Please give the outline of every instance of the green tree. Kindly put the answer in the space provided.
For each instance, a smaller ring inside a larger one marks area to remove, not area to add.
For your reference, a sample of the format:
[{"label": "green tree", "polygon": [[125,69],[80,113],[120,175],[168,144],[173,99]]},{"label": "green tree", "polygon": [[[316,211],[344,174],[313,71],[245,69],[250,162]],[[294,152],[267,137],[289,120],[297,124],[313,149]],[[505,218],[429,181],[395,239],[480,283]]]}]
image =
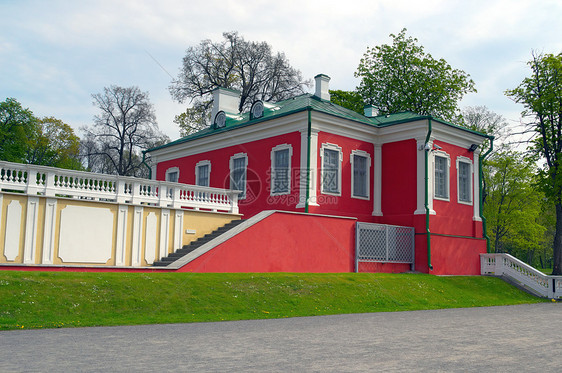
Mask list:
[{"label": "green tree", "polygon": [[0,104],[0,159],[8,161],[72,169],[82,169],[78,153],[79,141],[72,128],[58,119],[51,117],[46,117],[42,119],[37,118],[30,109],[24,108],[16,99],[10,98]]},{"label": "green tree", "polygon": [[33,115],[32,111],[27,108],[23,108],[21,104],[16,100],[12,98],[7,98],[4,102],[0,102],[0,159],[13,162],[26,162],[26,150],[30,147],[33,140],[37,136],[38,127],[37,118]]},{"label": "green tree", "polygon": [[552,264],[553,250],[552,245],[554,238],[555,234],[556,220],[556,213],[555,208],[550,202],[549,204],[547,200],[543,200],[542,207],[542,211],[539,219],[539,223],[546,229],[543,240],[542,245],[543,250],[541,254],[540,260],[540,264],[542,268],[552,268]]},{"label": "green tree", "polygon": [[556,225],[553,246],[553,274],[562,276],[562,54],[555,55],[551,54],[533,54],[528,64],[531,70],[531,75],[525,78],[517,88],[506,91],[506,95],[524,106],[522,114],[522,120],[528,130],[534,132],[534,137],[529,148],[538,159],[544,160],[544,165],[539,171],[540,182],[545,195],[556,208]]},{"label": "green tree", "polygon": [[331,102],[361,114],[365,113],[364,112],[364,105],[362,96],[356,91],[330,90],[330,100]]},{"label": "green tree", "polygon": [[546,230],[541,219],[543,204],[543,194],[534,187],[534,169],[532,163],[525,160],[522,154],[512,151],[498,151],[487,163],[486,182],[488,195],[484,207],[484,213],[487,219],[494,252],[507,252],[531,263],[534,253],[543,247],[543,241]]},{"label": "green tree", "polygon": [[270,45],[265,42],[255,42],[247,41],[236,32],[225,32],[223,42],[213,42],[209,40],[203,40],[198,46],[188,48],[184,57],[182,67],[177,79],[173,81],[170,87],[172,98],[181,103],[188,101],[192,106],[186,110],[185,115],[181,114],[174,121],[180,125],[180,130],[184,135],[194,130],[205,127],[211,121],[209,115],[212,101],[211,92],[218,87],[235,89],[241,92],[239,111],[247,110],[255,100],[270,101],[278,101],[304,92],[304,88],[311,84],[303,79],[301,73],[290,65],[288,60],[283,53],[273,53]]},{"label": "green tree", "polygon": [[468,74],[461,70],[452,68],[444,59],[435,60],[430,54],[425,53],[422,46],[417,45],[417,39],[405,35],[407,30],[403,29],[398,35],[390,34],[393,41],[392,45],[385,44],[367,49],[354,76],[361,79],[358,91],[363,97],[365,104],[370,104],[377,108],[380,114],[394,113],[404,111],[410,111],[423,115],[430,115],[450,121],[457,121],[459,113],[458,103],[466,93],[475,92],[474,83]]},{"label": "green tree", "polygon": [[26,151],[26,160],[28,163],[69,169],[83,169],[79,156],[79,150],[80,140],[71,127],[60,120],[53,117],[46,117],[37,121],[38,127],[34,138]]}]

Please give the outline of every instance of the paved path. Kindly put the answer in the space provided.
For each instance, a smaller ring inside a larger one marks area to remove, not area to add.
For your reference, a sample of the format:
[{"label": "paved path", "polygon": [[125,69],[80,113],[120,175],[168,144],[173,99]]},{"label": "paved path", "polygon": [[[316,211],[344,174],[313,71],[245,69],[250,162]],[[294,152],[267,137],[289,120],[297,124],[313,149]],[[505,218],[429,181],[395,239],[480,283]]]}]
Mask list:
[{"label": "paved path", "polygon": [[101,371],[110,372],[140,371],[227,372],[269,372],[273,371],[306,372],[389,371],[554,372],[562,371],[562,303],[500,307],[347,315],[212,323],[12,331],[0,332],[0,372],[46,372],[50,371],[71,372]]}]

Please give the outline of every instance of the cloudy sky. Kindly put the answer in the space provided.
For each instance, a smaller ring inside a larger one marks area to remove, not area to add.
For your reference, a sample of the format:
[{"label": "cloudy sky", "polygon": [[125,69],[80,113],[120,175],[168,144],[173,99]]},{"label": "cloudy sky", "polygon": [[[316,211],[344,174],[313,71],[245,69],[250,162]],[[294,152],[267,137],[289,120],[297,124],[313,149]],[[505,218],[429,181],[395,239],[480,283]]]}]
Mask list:
[{"label": "cloudy sky", "polygon": [[451,66],[468,72],[475,82],[478,93],[467,95],[460,106],[485,105],[517,124],[521,108],[503,95],[505,89],[516,87],[528,72],[525,63],[533,52],[562,53],[562,2],[557,0],[423,0],[320,1],[198,0],[100,0],[96,1],[54,0],[0,0],[0,102],[11,96],[40,116],[55,116],[77,129],[91,123],[96,111],[90,96],[111,85],[136,86],[148,92],[155,109],[160,128],[174,140],[180,134],[171,120],[185,108],[172,100],[168,90],[172,77],[176,77],[187,48],[196,45],[203,39],[220,40],[224,31],[238,31],[247,40],[268,42],[274,50],[284,52],[293,66],[307,78],[323,73],[331,76],[330,88],[352,90],[359,84],[353,75],[367,47],[390,43],[389,35],[406,28],[433,57],[445,59]]}]

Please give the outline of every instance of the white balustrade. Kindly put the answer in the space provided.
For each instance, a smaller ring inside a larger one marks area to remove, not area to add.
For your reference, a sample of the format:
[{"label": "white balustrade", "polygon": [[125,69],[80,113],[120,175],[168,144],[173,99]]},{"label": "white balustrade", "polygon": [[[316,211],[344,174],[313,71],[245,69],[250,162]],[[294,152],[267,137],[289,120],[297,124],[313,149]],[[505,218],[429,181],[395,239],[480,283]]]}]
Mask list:
[{"label": "white balustrade", "polygon": [[562,299],[562,276],[551,276],[547,275],[514,257],[508,254],[502,253],[497,253],[493,254],[481,254],[481,275],[505,276],[520,283],[520,284],[533,290],[542,296],[555,299]]},{"label": "white balustrade", "polygon": [[22,192],[31,195],[42,195],[50,197],[63,197],[122,203],[149,205],[164,207],[181,208],[238,213],[238,191],[137,178],[61,169],[49,167],[0,161],[0,189],[4,191]]}]

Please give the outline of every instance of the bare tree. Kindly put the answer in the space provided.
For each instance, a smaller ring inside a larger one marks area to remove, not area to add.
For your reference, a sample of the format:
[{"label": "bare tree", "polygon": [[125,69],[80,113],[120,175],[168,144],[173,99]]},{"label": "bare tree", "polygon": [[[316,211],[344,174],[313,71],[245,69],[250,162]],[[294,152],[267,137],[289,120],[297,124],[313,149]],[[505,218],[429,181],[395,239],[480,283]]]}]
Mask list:
[{"label": "bare tree", "polygon": [[122,175],[137,176],[142,175],[142,160],[141,151],[170,140],[158,130],[153,107],[149,100],[147,92],[143,92],[137,87],[125,87],[112,86],[104,89],[103,93],[93,94],[93,105],[100,109],[100,114],[94,117],[94,126],[82,129],[86,132],[81,145],[83,159],[89,169],[93,171]]},{"label": "bare tree", "polygon": [[497,137],[500,136],[507,135],[507,128],[508,124],[506,120],[503,116],[492,111],[485,106],[466,106],[461,113],[463,125],[473,130]]},{"label": "bare tree", "polygon": [[211,91],[218,87],[235,89],[241,92],[239,111],[247,110],[255,100],[276,101],[288,98],[297,94],[304,93],[304,88],[309,86],[311,82],[303,80],[301,72],[291,67],[284,53],[273,53],[270,45],[265,42],[253,42],[247,41],[236,32],[223,33],[224,41],[216,43],[206,39],[197,46],[188,48],[178,78],[171,83],[170,92],[173,98],[180,103],[188,102],[192,105],[185,112],[177,116],[175,122],[179,125],[183,135],[195,129],[202,128],[208,124],[211,105]]}]

